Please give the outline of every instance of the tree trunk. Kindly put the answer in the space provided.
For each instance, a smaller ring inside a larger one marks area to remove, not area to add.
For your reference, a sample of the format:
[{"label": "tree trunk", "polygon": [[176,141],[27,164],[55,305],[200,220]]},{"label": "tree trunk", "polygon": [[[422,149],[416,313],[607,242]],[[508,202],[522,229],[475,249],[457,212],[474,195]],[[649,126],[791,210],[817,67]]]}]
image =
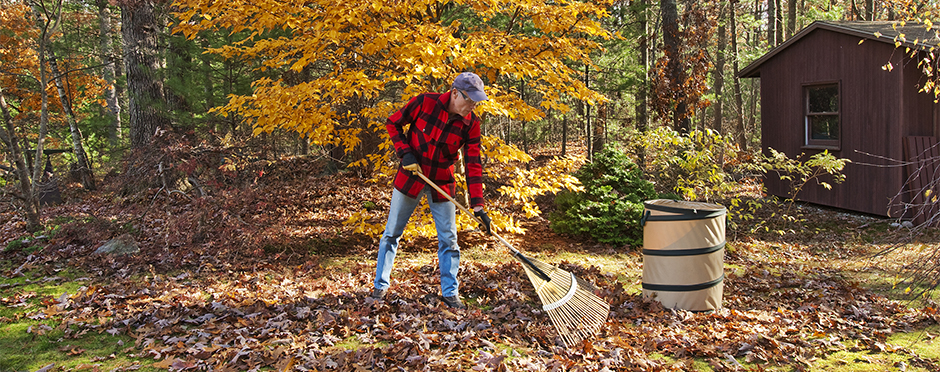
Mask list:
[{"label": "tree trunk", "polygon": [[67,79],[67,75],[61,73],[58,67],[57,58],[54,51],[49,49],[47,59],[52,73],[59,97],[60,102],[68,122],[71,136],[73,153],[76,157],[76,171],[82,184],[85,189],[91,191],[96,190],[96,185],[87,154],[83,146],[83,139],[74,114],[71,105],[63,79]]},{"label": "tree trunk", "polygon": [[[529,152],[529,148],[528,137],[526,131],[526,122],[524,119],[521,123],[521,129],[523,150],[527,155]],[[526,97],[525,94],[525,81],[521,79],[520,84],[520,98],[524,104]],[[526,163],[527,169],[529,169],[530,163]]]},{"label": "tree trunk", "polygon": [[[639,42],[640,54],[640,82],[636,96],[636,127],[641,136],[645,135],[649,127],[649,102],[648,98],[650,86],[649,75],[650,47],[649,41],[651,37],[649,30],[649,26],[647,6],[647,0],[643,0],[643,6],[638,9],[637,17],[642,35]],[[646,154],[644,146],[637,146],[635,150],[637,154],[637,163],[643,171],[646,169],[645,164],[645,156]]]},{"label": "tree trunk", "polygon": [[109,6],[107,0],[97,0],[97,4],[99,12],[99,28],[101,61],[103,66],[102,76],[107,85],[105,92],[105,99],[108,109],[110,121],[108,125],[109,143],[111,147],[117,146],[121,136],[121,108],[118,99],[116,80],[116,69],[115,65],[117,62],[112,53],[113,47],[113,41],[111,35],[111,15]]},{"label": "tree trunk", "polygon": [[149,145],[157,128],[167,129],[171,126],[166,111],[166,104],[163,91],[163,82],[159,74],[159,58],[158,33],[161,28],[158,24],[154,4],[148,0],[122,4],[122,32],[124,39],[124,55],[129,102],[128,107],[130,136],[132,148],[140,148]]},{"label": "tree trunk", "polygon": [[666,56],[668,60],[666,73],[671,85],[675,87],[678,91],[676,95],[676,106],[673,120],[673,124],[676,131],[683,135],[689,134],[691,124],[687,114],[688,109],[685,100],[685,94],[681,91],[684,78],[684,73],[680,62],[679,47],[680,41],[679,37],[678,16],[677,4],[675,0],[661,0],[660,6],[662,14],[663,40]]},{"label": "tree trunk", "polygon": [[794,35],[796,31],[797,5],[797,0],[788,0],[788,12],[786,34],[786,39],[788,40]]},{"label": "tree trunk", "polygon": [[700,112],[695,115],[695,117],[699,120],[697,128],[698,130],[703,132],[710,127],[706,126],[708,125],[706,115],[707,117],[707,108],[703,107],[699,108]]},{"label": "tree trunk", "polygon": [[[78,176],[86,190],[95,190],[96,186],[87,155],[82,144],[82,139],[66,88],[67,75],[60,72],[57,56],[46,38],[61,18],[61,2],[53,8],[42,7],[38,4],[33,4],[32,8],[37,25],[43,28],[44,41],[40,43],[40,48],[44,49],[40,54],[40,65],[48,63],[59,98],[60,103],[67,120],[71,135],[73,151],[76,157]],[[34,188],[41,175],[42,148],[37,146],[33,178]],[[52,22],[53,28],[48,27],[48,22]],[[41,85],[46,87],[48,80],[44,79],[45,83]]]},{"label": "tree trunk", "polygon": [[602,152],[605,145],[605,121],[606,109],[604,106],[598,105],[597,116],[596,114],[593,126],[592,144],[591,148],[594,154]]},{"label": "tree trunk", "polygon": [[126,112],[129,102],[126,92],[126,76],[123,57],[124,43],[123,38],[118,29],[116,32],[110,54],[115,73],[115,93],[118,104],[122,113],[121,118],[121,127],[117,134],[123,146],[128,145],[128,138],[127,123],[123,120],[126,116]]},{"label": "tree trunk", "polygon": [[749,79],[749,104],[748,108],[747,121],[744,126],[745,134],[748,129],[756,128],[756,119],[758,115],[757,108],[758,101],[760,94],[758,83],[757,79]]},{"label": "tree trunk", "polygon": [[766,16],[767,14],[767,39],[768,43],[771,47],[776,46],[776,25],[777,21],[776,16],[776,0],[767,0],[767,7],[768,5]]},{"label": "tree trunk", "polygon": [[716,64],[714,72],[714,91],[715,95],[714,114],[714,119],[712,127],[718,134],[723,134],[723,96],[724,74],[724,69],[726,57],[725,52],[727,41],[726,26],[723,21],[725,12],[727,12],[727,6],[723,5],[719,11],[717,37]]},{"label": "tree trunk", "polygon": [[511,118],[507,118],[507,123],[505,127],[505,133],[504,131],[505,136],[504,141],[507,145],[511,145],[511,136],[512,124],[512,120]]},{"label": "tree trunk", "polygon": [[[587,157],[588,160],[591,161],[594,153],[592,147],[592,132],[590,106],[589,102],[584,102],[585,126],[584,125],[585,142]],[[584,80],[585,88],[589,89],[589,68],[586,64],[584,67]]]},{"label": "tree trunk", "polygon": [[[37,49],[39,64],[39,74],[40,100],[40,113],[39,132],[37,136],[34,156],[32,160],[32,178],[25,179],[34,181],[41,179],[42,169],[41,165],[45,139],[48,132],[49,112],[49,101],[48,92],[45,88],[50,83],[49,72],[46,66],[46,54],[50,41],[50,35],[54,33],[59,24],[62,4],[60,0],[50,8],[42,8],[50,10],[51,14],[43,13],[36,3],[32,6],[37,26],[40,31]],[[36,181],[28,184],[30,190],[26,197],[28,203],[36,203],[36,210],[38,214],[38,200],[39,190]],[[11,140],[15,138],[11,128]]]},{"label": "tree trunk", "polygon": [[[225,91],[223,97],[227,97],[232,94],[234,94],[234,62],[230,59],[225,59],[223,63],[225,67]],[[238,127],[238,122],[235,115],[227,115],[228,121],[227,123],[231,132],[233,138],[239,138]],[[231,38],[226,42],[232,42]]]},{"label": "tree trunk", "polygon": [[561,156],[565,156],[566,154],[566,146],[568,139],[567,137],[568,129],[567,113],[563,115],[562,122],[562,139]]},{"label": "tree trunk", "polygon": [[40,208],[37,194],[33,192],[33,188],[24,154],[19,144],[13,123],[13,119],[10,113],[5,100],[2,88],[0,85],[0,116],[3,122],[3,127],[0,127],[0,138],[3,142],[15,167],[14,173],[19,181],[19,187],[18,196],[23,202],[25,207],[24,212],[27,223],[27,230],[32,232],[41,230],[40,212]]},{"label": "tree trunk", "polygon": [[734,107],[735,113],[734,117],[735,127],[735,135],[736,141],[742,151],[747,151],[747,146],[746,135],[743,120],[743,100],[740,79],[738,76],[739,68],[738,60],[739,60],[737,37],[738,37],[736,23],[736,0],[731,0],[730,9],[730,35],[732,55],[732,64],[734,80],[733,79],[735,104]]},{"label": "tree trunk", "polygon": [[783,38],[783,19],[782,14],[783,10],[781,4],[781,0],[770,0],[775,2],[775,12],[774,14],[775,22],[774,22],[776,30],[775,31],[775,35],[774,46],[782,44]]}]

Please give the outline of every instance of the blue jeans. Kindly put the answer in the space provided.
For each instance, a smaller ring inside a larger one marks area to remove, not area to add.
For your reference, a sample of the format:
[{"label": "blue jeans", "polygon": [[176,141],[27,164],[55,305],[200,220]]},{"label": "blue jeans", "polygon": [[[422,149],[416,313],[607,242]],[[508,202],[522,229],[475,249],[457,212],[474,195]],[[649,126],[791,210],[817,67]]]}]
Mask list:
[{"label": "blue jeans", "polygon": [[375,289],[387,289],[390,285],[390,275],[401,236],[410,218],[423,196],[427,196],[428,202],[438,235],[438,253],[440,276],[441,292],[444,297],[458,296],[458,284],[457,275],[459,267],[460,253],[457,242],[456,211],[455,205],[449,201],[437,203],[432,201],[433,190],[427,185],[417,198],[410,198],[396,189],[393,191],[387,224],[379,244],[374,285]]}]

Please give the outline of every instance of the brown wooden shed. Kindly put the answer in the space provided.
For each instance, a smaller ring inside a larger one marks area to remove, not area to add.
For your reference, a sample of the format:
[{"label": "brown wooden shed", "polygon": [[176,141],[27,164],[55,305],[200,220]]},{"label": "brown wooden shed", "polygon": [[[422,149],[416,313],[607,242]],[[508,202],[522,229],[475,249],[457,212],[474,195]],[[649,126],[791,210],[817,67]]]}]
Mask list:
[{"label": "brown wooden shed", "polygon": [[[838,157],[853,160],[843,171],[847,179],[829,190],[815,184],[809,185],[796,196],[802,201],[883,216],[898,217],[905,203],[911,203],[910,181],[926,182],[928,177],[911,177],[910,173],[918,174],[915,168],[904,163],[938,141],[938,107],[932,94],[920,92],[927,79],[919,64],[921,58],[911,58],[905,49],[928,50],[938,44],[937,30],[914,24],[902,26],[893,22],[816,21],[739,72],[740,77],[760,78],[762,123],[761,128],[762,147],[765,154],[772,148],[794,158],[804,153],[803,161],[813,154],[826,150]],[[767,191],[773,195],[789,196],[790,185],[769,173],[765,180]],[[905,151],[905,142],[914,145]]]}]

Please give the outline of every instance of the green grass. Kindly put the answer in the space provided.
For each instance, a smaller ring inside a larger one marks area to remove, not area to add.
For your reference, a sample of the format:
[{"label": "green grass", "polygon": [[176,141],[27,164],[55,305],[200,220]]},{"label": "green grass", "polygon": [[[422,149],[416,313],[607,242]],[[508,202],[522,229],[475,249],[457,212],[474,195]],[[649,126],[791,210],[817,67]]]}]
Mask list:
[{"label": "green grass", "polygon": [[746,272],[746,268],[742,266],[738,265],[729,264],[725,263],[724,266],[724,270],[726,275],[733,275],[740,276],[745,274]]},{"label": "green grass", "polygon": [[53,321],[35,321],[27,319],[0,325],[0,371],[34,371],[52,363],[61,368],[70,369],[83,365],[96,365],[101,370],[111,370],[116,368],[137,365],[145,366],[153,363],[152,359],[129,358],[128,352],[133,353],[134,339],[127,336],[113,336],[107,333],[88,332],[77,336],[66,336],[64,330],[60,330],[60,325]]},{"label": "green grass", "polygon": [[[29,272],[23,276],[11,278],[0,277],[0,283],[3,287],[0,291],[0,297],[8,299],[5,303],[15,298],[29,298],[22,303],[26,306],[6,306],[0,307],[0,317],[14,318],[19,314],[40,310],[42,299],[56,299],[64,293],[74,293],[82,286],[83,282],[73,280],[80,276],[72,270],[65,270],[48,276],[38,275],[37,271]],[[0,267],[9,267],[5,265]]]},{"label": "green grass", "polygon": [[[144,367],[153,363],[152,359],[135,358],[128,355],[137,352],[133,348],[135,340],[127,336],[110,334],[96,324],[82,326],[78,325],[68,326],[56,320],[54,316],[46,319],[38,319],[37,314],[48,307],[42,301],[54,301],[64,294],[74,295],[85,283],[80,272],[69,270],[48,273],[41,267],[28,272],[23,276],[11,278],[0,276],[0,297],[3,301],[0,307],[0,371],[34,371],[53,363],[58,367],[66,370],[94,366],[101,370],[112,370],[119,367],[144,366],[138,370],[154,370]],[[9,262],[0,262],[0,268],[6,270],[10,268]]]},{"label": "green grass", "polygon": [[[909,349],[913,351],[922,358],[929,359],[940,360],[940,337],[937,337],[940,332],[940,325],[934,325],[925,329],[912,332],[902,333],[895,333],[888,338],[888,343]],[[928,339],[926,333],[930,333],[934,338]]]},{"label": "green grass", "polygon": [[856,345],[856,341],[846,341],[847,350],[837,352],[813,362],[812,371],[846,371],[850,372],[887,371],[922,371],[929,372],[930,370],[916,365],[916,361],[905,351],[910,350],[921,358],[937,360],[940,356],[940,339],[926,339],[924,331],[935,335],[940,330],[940,326],[935,325],[926,329],[912,332],[896,333],[889,336],[886,343],[888,348],[899,348],[892,352],[883,352],[873,353],[868,350],[852,351]]},{"label": "green grass", "polygon": [[365,346],[374,347],[372,348],[378,349],[385,348],[393,343],[386,341],[378,341],[372,344],[363,344],[357,336],[350,336],[345,339],[340,341],[336,343],[331,347],[324,349],[330,353],[342,350],[345,351],[356,351]]},{"label": "green grass", "polygon": [[648,356],[650,360],[663,363],[667,366],[674,367],[678,370],[689,371],[687,370],[706,372],[711,372],[715,370],[705,361],[700,359],[692,359],[680,360],[671,356],[666,355],[659,353],[653,353]]},{"label": "green grass", "polygon": [[524,358],[528,356],[533,353],[531,349],[525,348],[514,347],[513,345],[501,342],[493,344],[496,346],[498,353],[504,353],[508,356],[506,361],[510,361],[517,358]]},{"label": "green grass", "polygon": [[[915,262],[923,255],[933,250],[935,246],[917,243],[900,248],[888,255],[845,260],[837,266],[849,277],[864,286],[890,299],[901,301],[909,301],[914,299],[917,294],[923,293],[926,287],[922,285],[911,285],[907,283],[908,275],[905,270],[911,262]],[[930,291],[925,294],[932,301],[940,301],[940,291]],[[882,248],[869,246],[862,252],[872,255]]]}]

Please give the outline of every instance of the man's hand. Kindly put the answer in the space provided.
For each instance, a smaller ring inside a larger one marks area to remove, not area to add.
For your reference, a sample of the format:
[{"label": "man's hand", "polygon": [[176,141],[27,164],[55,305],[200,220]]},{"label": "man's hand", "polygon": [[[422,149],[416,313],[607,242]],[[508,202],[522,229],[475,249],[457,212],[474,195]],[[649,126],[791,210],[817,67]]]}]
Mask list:
[{"label": "man's hand", "polygon": [[412,153],[409,152],[404,155],[401,163],[403,168],[408,171],[415,173],[419,172],[419,166],[415,157]]},{"label": "man's hand", "polygon": [[474,211],[474,215],[483,222],[482,226],[486,228],[485,229],[486,233],[492,235],[491,224],[491,219],[483,209],[479,209]]}]

